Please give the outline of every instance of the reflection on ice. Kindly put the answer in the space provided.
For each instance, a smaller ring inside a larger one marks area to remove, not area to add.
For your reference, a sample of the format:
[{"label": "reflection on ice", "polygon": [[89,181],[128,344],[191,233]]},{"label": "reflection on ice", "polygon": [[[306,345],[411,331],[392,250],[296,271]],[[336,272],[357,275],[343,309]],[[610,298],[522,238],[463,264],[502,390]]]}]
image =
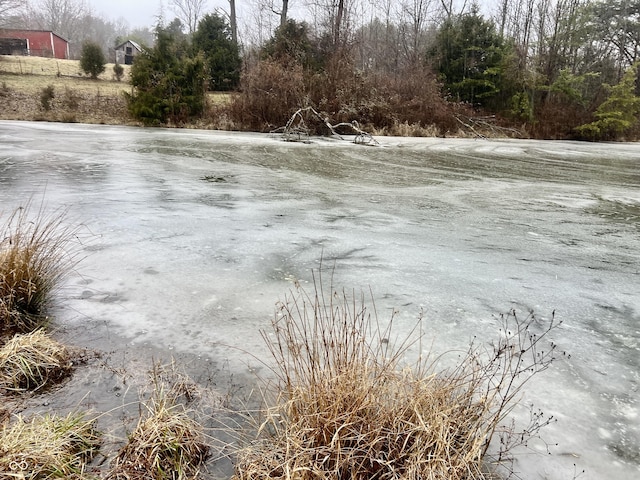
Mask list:
[{"label": "reflection on ice", "polygon": [[[285,143],[263,135],[96,126],[0,122],[0,210],[7,212],[32,197],[45,200],[47,208],[64,207],[93,234],[75,282],[65,288],[59,323],[106,326],[135,345],[147,343],[227,360],[238,370],[253,362],[241,352],[264,355],[259,329],[267,327],[277,301],[290,289],[293,281],[309,282],[321,259],[332,270],[334,284],[373,293],[379,318],[385,320],[396,309],[399,334],[413,326],[421,310],[436,352],[465,347],[471,337],[492,338],[499,327],[492,316],[514,308],[547,317],[553,309],[564,324],[554,335],[559,350],[569,352],[527,389],[522,408],[532,403],[560,420],[543,434],[553,455],[542,457],[525,450],[515,465],[524,478],[571,479],[575,463],[587,479],[636,479],[640,472],[640,391],[640,167],[637,145],[464,139],[380,139],[382,147],[364,147],[321,140],[309,145]],[[530,447],[547,452],[542,443]]]}]

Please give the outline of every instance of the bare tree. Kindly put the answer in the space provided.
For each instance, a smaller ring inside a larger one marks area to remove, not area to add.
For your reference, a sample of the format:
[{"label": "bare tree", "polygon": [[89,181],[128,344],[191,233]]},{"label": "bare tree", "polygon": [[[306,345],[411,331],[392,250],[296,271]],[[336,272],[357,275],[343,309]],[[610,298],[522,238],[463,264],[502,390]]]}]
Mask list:
[{"label": "bare tree", "polygon": [[191,34],[196,30],[198,23],[206,8],[207,0],[170,0],[170,5],[172,10],[176,15],[188,29],[188,33]]},{"label": "bare tree", "polygon": [[262,46],[272,34],[277,25],[275,18],[272,13],[280,15],[279,11],[274,10],[274,4],[273,0],[251,0],[250,4],[242,18],[242,31],[241,35],[245,46]]},{"label": "bare tree", "polygon": [[403,51],[409,64],[415,64],[422,53],[425,45],[425,34],[426,26],[429,15],[433,13],[435,1],[431,0],[403,0],[400,4],[400,28]]},{"label": "bare tree", "polygon": [[31,7],[29,13],[29,23],[38,28],[54,31],[71,41],[72,43],[78,40],[79,33],[82,29],[82,25],[87,16],[91,16],[91,10],[84,0],[41,0],[39,3]]},{"label": "bare tree", "polygon": [[467,0],[462,0],[461,5],[457,10],[456,5],[454,0],[440,0],[441,7],[444,12],[445,18],[449,19],[455,15],[464,13],[468,4]]},{"label": "bare tree", "polygon": [[25,0],[0,0],[0,26],[6,23],[10,18],[14,14],[18,13],[19,9],[25,5]]},{"label": "bare tree", "polygon": [[349,14],[356,4],[355,0],[309,0],[308,5],[311,10],[311,15],[314,19],[316,23],[316,28],[319,32],[323,30],[329,34],[335,49],[344,44],[348,34],[350,20]]}]

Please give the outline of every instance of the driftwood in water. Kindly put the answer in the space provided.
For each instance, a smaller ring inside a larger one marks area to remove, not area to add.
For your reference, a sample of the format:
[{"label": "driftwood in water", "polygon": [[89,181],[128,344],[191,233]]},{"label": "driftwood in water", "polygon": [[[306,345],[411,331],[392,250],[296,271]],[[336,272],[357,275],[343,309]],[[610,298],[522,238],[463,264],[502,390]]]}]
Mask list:
[{"label": "driftwood in water", "polygon": [[336,130],[340,128],[349,128],[355,135],[354,143],[368,145],[377,145],[378,143],[372,135],[362,130],[357,121],[347,122],[342,122],[335,124],[331,124],[328,118],[321,115],[312,107],[305,107],[297,110],[290,118],[285,126],[271,131],[271,133],[280,133],[285,141],[308,141],[312,130],[306,125],[304,113],[309,114],[327,128],[331,135],[342,140],[345,140]]}]

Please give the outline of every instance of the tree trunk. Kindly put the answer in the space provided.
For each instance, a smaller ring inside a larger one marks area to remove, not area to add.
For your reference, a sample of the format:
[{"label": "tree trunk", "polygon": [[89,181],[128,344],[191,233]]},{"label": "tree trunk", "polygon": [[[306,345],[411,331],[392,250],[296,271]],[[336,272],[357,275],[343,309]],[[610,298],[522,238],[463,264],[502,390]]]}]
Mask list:
[{"label": "tree trunk", "polygon": [[232,37],[232,41],[237,45],[238,44],[237,33],[237,24],[236,11],[235,0],[229,0],[230,8],[230,24]]},{"label": "tree trunk", "polygon": [[334,46],[339,48],[340,38],[340,32],[342,24],[342,21],[344,13],[344,0],[339,0],[335,23],[334,40]]},{"label": "tree trunk", "polygon": [[282,8],[280,16],[280,26],[282,30],[285,26],[287,21],[288,7],[288,0],[283,0],[282,3]]}]

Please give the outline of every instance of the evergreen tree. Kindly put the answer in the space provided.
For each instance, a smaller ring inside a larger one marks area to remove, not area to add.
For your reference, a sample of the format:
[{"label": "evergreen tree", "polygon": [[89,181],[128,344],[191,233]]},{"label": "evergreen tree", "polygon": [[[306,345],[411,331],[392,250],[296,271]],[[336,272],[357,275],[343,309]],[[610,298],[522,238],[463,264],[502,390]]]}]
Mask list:
[{"label": "evergreen tree", "polygon": [[638,96],[638,72],[640,63],[637,62],[627,70],[618,84],[610,88],[608,97],[597,109],[595,113],[596,121],[580,126],[576,130],[581,137],[593,141],[618,139],[634,127],[638,125],[640,112],[640,96]]},{"label": "evergreen tree", "polygon": [[80,67],[85,74],[90,75],[92,79],[97,79],[98,76],[105,71],[106,59],[102,49],[98,44],[91,42],[85,42],[82,47],[80,62]]},{"label": "evergreen tree", "polygon": [[263,56],[271,58],[280,62],[287,62],[292,61],[306,68],[311,68],[319,66],[319,53],[313,46],[309,37],[309,26],[304,22],[297,22],[293,19],[289,19],[282,25],[277,28],[274,35],[265,45],[262,50]]},{"label": "evergreen tree", "polygon": [[150,125],[170,122],[180,123],[203,113],[205,105],[205,86],[206,74],[204,58],[200,55],[188,56],[182,41],[177,41],[174,35],[165,29],[157,28],[157,37],[155,46],[151,49],[146,49],[136,59],[131,70],[131,83],[135,91],[127,96],[130,112],[136,118]]},{"label": "evergreen tree", "polygon": [[197,30],[193,33],[192,46],[194,52],[200,52],[206,60],[206,65],[209,78],[209,89],[218,91],[235,89],[238,85],[240,78],[241,61],[237,44],[232,40],[231,29],[224,19],[216,14],[207,14],[199,21]]},{"label": "evergreen tree", "polygon": [[493,22],[484,19],[474,6],[470,13],[448,17],[437,32],[434,48],[430,50],[429,55],[449,92],[455,99],[477,105],[485,105],[500,92],[501,75],[504,69],[504,60],[507,49],[502,39],[495,29]]}]

